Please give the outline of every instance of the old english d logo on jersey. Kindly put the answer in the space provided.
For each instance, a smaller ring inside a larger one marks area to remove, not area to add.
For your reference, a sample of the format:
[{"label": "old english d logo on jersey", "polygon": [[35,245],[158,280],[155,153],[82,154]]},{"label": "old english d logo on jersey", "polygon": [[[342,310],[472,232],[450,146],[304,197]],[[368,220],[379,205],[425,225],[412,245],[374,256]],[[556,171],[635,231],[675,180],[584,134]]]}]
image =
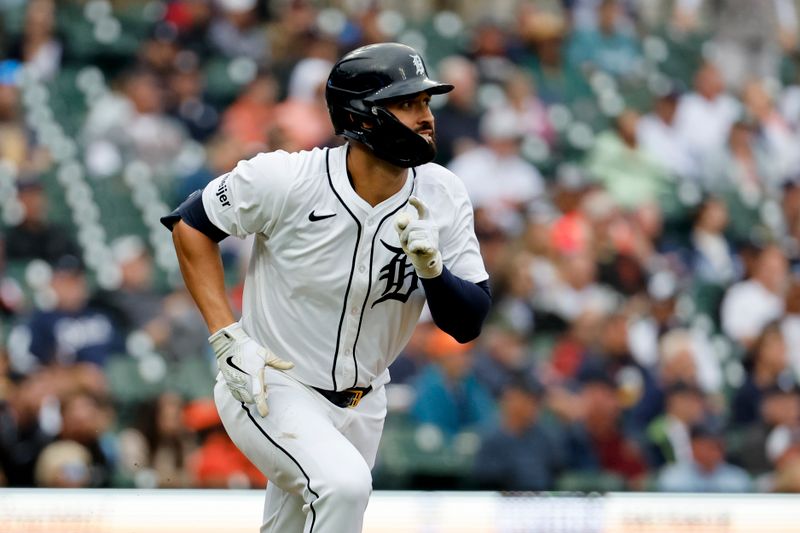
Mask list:
[{"label": "old english d logo on jersey", "polygon": [[379,280],[385,280],[386,284],[381,297],[374,302],[372,307],[379,303],[389,300],[396,300],[405,303],[408,299],[410,295],[418,286],[418,278],[414,269],[401,247],[395,247],[388,244],[380,239],[381,244],[388,250],[394,254],[387,264],[380,271]]}]

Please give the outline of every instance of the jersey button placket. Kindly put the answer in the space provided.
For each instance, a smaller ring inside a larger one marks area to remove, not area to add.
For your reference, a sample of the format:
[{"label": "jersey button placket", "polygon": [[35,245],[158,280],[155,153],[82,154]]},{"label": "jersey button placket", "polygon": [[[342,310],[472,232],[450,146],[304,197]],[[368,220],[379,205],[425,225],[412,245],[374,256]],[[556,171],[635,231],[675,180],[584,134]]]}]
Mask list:
[{"label": "jersey button placket", "polygon": [[374,224],[373,219],[366,219],[365,224],[367,230],[357,253],[357,263],[356,272],[353,279],[353,285],[349,300],[349,312],[345,321],[346,325],[343,340],[345,360],[341,369],[341,376],[347,383],[355,377],[355,369],[353,359],[353,346],[357,339],[362,305],[369,283],[366,264],[369,260],[370,246]]}]

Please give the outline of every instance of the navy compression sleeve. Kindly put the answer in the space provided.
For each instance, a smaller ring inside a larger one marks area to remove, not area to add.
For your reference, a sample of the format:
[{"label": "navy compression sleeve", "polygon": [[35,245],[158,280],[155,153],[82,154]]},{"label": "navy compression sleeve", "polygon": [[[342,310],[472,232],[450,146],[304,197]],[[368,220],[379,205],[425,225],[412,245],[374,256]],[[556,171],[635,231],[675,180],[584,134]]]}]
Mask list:
[{"label": "navy compression sleeve", "polygon": [[488,314],[491,303],[491,293],[487,280],[476,284],[464,280],[454,275],[445,267],[439,277],[427,279],[421,279],[426,295],[428,305],[435,323],[438,327],[455,338],[458,342],[465,343],[475,339],[480,333],[483,322]]},{"label": "navy compression sleeve", "polygon": [[202,190],[197,190],[190,195],[173,211],[160,219],[161,223],[171,231],[175,223],[182,220],[190,226],[206,235],[215,242],[219,242],[229,235],[221,230],[211,222],[206,213],[202,201]]}]

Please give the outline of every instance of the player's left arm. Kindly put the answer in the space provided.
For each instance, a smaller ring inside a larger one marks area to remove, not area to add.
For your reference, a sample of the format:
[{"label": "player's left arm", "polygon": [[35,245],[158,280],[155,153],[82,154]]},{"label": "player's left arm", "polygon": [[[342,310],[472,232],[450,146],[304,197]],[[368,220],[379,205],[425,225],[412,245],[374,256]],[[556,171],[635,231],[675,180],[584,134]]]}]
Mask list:
[{"label": "player's left arm", "polygon": [[469,282],[458,277],[444,267],[441,276],[421,280],[431,314],[436,325],[461,343],[465,343],[475,339],[480,334],[483,323],[491,308],[491,295],[488,279],[478,283]]},{"label": "player's left arm", "polygon": [[[487,280],[472,282],[458,276],[445,267],[439,247],[439,230],[426,205],[419,198],[413,197],[408,201],[418,211],[418,217],[415,221],[405,212],[400,213],[394,223],[400,237],[401,245],[413,264],[419,278],[421,279],[430,311],[436,325],[463,344],[478,337],[491,305],[491,293]],[[466,217],[469,228],[462,228],[469,231],[474,241],[474,253],[479,257],[476,240],[471,225],[471,215]],[[467,239],[465,246],[471,245]]]}]

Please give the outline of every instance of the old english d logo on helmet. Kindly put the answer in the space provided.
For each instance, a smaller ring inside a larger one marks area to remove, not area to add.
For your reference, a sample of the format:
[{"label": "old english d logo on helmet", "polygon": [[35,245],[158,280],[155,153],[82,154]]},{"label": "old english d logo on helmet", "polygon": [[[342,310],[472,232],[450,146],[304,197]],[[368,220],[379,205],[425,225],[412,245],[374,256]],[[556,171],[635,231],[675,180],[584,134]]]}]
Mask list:
[{"label": "old english d logo on helmet", "polygon": [[424,65],[420,56],[416,54],[411,55],[412,61],[416,70],[416,75],[421,76],[427,76]]},{"label": "old english d logo on helmet", "polygon": [[[336,133],[362,143],[372,150],[376,156],[400,167],[412,167],[432,161],[436,151],[425,139],[401,123],[384,106],[387,101],[426,92],[430,94],[443,94],[452,90],[454,86],[429,79],[421,55],[411,47],[397,43],[381,43],[362,47],[347,54],[334,65],[326,85],[326,98],[329,111]],[[365,122],[373,127],[363,128]]]}]

